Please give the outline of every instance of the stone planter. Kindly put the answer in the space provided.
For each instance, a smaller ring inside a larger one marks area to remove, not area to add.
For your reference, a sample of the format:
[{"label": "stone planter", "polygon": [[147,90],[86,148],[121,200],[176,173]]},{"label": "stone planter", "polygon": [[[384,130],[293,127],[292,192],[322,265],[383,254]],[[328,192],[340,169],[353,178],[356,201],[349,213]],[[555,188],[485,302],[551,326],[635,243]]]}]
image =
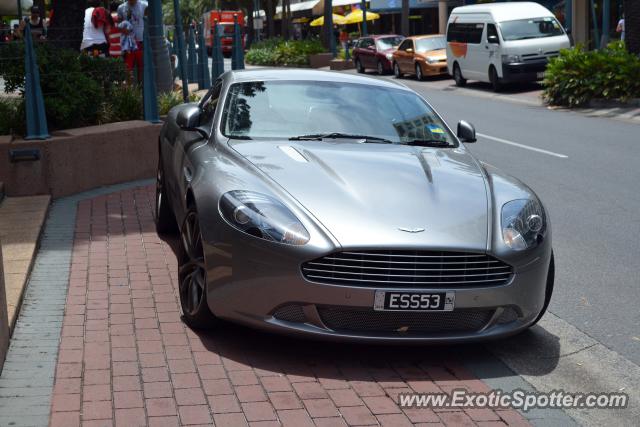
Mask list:
[{"label": "stone planter", "polygon": [[339,59],[333,59],[330,63],[330,69],[333,70],[346,70],[355,68],[353,61],[349,60],[350,61]]},{"label": "stone planter", "polygon": [[311,68],[321,68],[330,66],[330,64],[333,58],[331,53],[322,53],[309,56],[309,63]]}]

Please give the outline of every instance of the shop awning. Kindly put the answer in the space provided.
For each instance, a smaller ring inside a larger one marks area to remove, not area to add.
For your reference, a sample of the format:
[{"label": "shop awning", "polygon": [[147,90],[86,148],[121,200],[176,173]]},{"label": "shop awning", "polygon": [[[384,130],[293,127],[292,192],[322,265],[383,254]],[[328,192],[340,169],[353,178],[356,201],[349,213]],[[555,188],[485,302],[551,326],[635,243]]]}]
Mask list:
[{"label": "shop awning", "polygon": [[[308,10],[310,10],[320,2],[320,0],[307,0],[309,1],[304,1],[297,3],[291,4],[290,7],[291,12],[298,12]],[[282,6],[277,6],[276,9],[276,14],[281,14],[282,10]]]}]

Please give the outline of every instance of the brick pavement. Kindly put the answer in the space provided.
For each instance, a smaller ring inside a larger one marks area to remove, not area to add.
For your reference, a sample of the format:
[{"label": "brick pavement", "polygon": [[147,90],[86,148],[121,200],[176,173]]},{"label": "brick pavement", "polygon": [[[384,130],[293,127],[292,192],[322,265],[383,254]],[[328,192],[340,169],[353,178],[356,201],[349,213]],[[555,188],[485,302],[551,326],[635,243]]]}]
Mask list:
[{"label": "brick pavement", "polygon": [[101,195],[78,202],[68,280],[64,274],[57,278],[68,282],[68,292],[57,356],[50,411],[50,426],[174,426],[183,425],[250,426],[417,425],[528,425],[527,421],[515,410],[401,409],[395,400],[401,392],[449,391],[460,388],[476,391],[488,390],[488,386],[468,372],[457,357],[456,348],[363,346],[302,341],[267,334],[228,324],[209,332],[193,332],[181,322],[177,294],[177,267],[172,245],[160,239],[155,233],[152,217],[154,190],[151,185]]}]

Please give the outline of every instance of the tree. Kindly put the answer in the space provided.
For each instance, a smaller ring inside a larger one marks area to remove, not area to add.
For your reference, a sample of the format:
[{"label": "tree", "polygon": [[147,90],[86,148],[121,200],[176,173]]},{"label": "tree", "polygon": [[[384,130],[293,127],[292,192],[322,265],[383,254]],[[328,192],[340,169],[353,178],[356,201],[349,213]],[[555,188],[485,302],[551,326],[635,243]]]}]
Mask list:
[{"label": "tree", "polygon": [[84,11],[86,8],[86,0],[52,0],[51,4],[51,8],[53,15],[48,32],[48,40],[56,46],[78,50],[82,40],[84,17]]},{"label": "tree", "polygon": [[332,16],[333,11],[333,7],[332,0],[324,0],[324,8],[323,12],[324,20],[324,24],[322,27],[323,44],[328,51],[331,47],[331,37],[334,37],[333,30],[328,24],[328,23]]},{"label": "tree", "polygon": [[640,55],[640,0],[624,0],[625,34],[625,43],[629,51],[638,55]]},{"label": "tree", "polygon": [[409,7],[409,0],[402,0],[401,26],[401,34],[405,36],[409,36],[410,34],[409,15],[410,12]]}]

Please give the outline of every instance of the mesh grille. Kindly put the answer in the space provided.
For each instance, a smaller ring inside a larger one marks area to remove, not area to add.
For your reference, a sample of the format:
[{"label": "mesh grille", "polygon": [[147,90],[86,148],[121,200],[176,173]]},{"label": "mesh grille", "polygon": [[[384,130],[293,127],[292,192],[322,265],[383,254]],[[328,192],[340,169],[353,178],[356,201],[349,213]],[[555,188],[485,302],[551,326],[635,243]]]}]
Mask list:
[{"label": "mesh grille", "polygon": [[291,305],[283,306],[274,312],[273,315],[276,319],[292,322],[302,323],[306,321],[306,317],[300,305],[295,305]]},{"label": "mesh grille", "polygon": [[451,312],[392,312],[376,311],[366,308],[342,307],[330,306],[326,307],[318,307],[318,311],[325,325],[334,331],[341,331],[400,332],[411,334],[413,332],[471,332],[479,330],[489,322],[494,310],[469,309],[463,310],[455,310]]},{"label": "mesh grille", "polygon": [[400,287],[407,288],[427,287],[444,288],[497,286],[507,283],[512,274],[512,267],[505,263],[485,254],[427,251],[369,251],[365,252],[344,252],[336,253],[302,264],[302,271],[305,278],[312,281],[321,283],[368,287]]}]

